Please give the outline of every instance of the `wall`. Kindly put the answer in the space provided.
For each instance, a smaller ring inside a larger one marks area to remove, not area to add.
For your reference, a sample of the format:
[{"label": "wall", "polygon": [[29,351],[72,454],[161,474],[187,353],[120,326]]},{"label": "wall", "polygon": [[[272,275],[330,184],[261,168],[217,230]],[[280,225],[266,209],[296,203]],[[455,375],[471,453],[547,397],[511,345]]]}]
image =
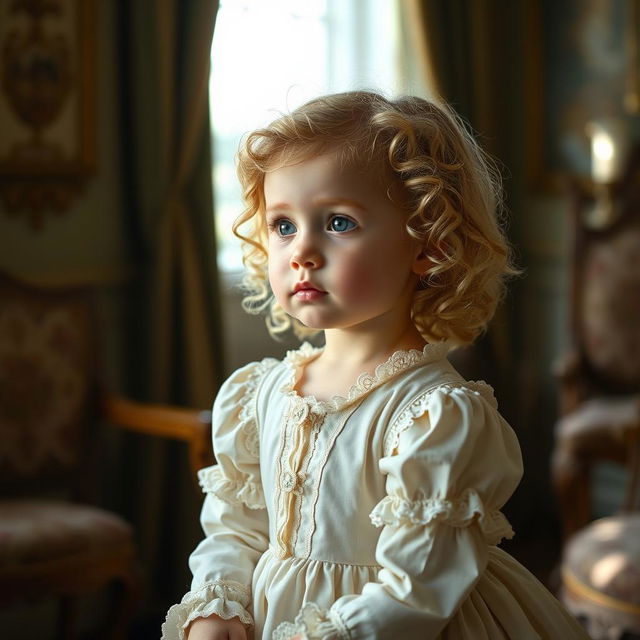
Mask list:
[{"label": "wall", "polygon": [[515,412],[512,421],[520,440],[523,451],[525,474],[520,493],[521,505],[525,510],[522,519],[530,535],[553,535],[557,525],[556,506],[550,483],[550,457],[553,444],[553,431],[557,413],[557,384],[552,372],[554,361],[567,349],[568,255],[568,214],[566,201],[561,194],[531,195],[523,202],[514,234],[514,239],[523,273],[514,284],[515,302],[513,311],[514,341]]},{"label": "wall", "polygon": [[224,328],[224,348],[225,376],[229,375],[238,368],[252,361],[268,357],[282,358],[288,349],[296,349],[300,343],[294,339],[289,339],[283,342],[274,340],[267,331],[264,318],[247,314],[241,307],[242,296],[240,286],[240,277],[236,274],[222,274],[221,279],[223,324]]},{"label": "wall", "polygon": [[[97,158],[96,175],[88,181],[83,193],[74,200],[70,210],[58,215],[51,213],[45,217],[43,230],[32,230],[22,215],[0,215],[0,232],[2,239],[2,252],[0,259],[2,265],[38,281],[112,283],[121,279],[126,272],[127,260],[122,216],[119,165],[119,157],[117,69],[117,54],[112,36],[115,31],[114,3],[96,3],[96,69],[95,82],[97,118]],[[0,202],[0,214],[5,214],[4,205]]]},{"label": "wall", "polygon": [[117,50],[113,35],[116,31],[115,2],[96,2],[95,38],[96,54],[96,73],[95,77],[96,103],[97,162],[95,175],[88,180],[82,193],[74,199],[69,210],[58,214],[46,212],[41,230],[30,228],[26,216],[18,214],[10,215],[0,200],[0,268],[37,283],[57,285],[91,284],[100,291],[100,301],[106,319],[105,326],[109,328],[106,338],[113,347],[105,350],[108,355],[108,377],[115,385],[119,385],[117,336],[111,332],[118,324],[120,286],[132,276],[127,253],[126,238],[121,193],[118,103]]}]

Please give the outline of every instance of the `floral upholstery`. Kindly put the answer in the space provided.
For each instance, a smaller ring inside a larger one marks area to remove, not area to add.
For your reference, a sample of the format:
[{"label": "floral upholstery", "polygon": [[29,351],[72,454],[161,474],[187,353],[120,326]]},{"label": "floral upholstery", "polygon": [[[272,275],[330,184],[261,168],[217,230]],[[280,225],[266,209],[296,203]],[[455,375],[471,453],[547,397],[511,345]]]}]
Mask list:
[{"label": "floral upholstery", "polygon": [[106,549],[130,542],[131,537],[131,528],[126,522],[114,514],[93,507],[65,502],[37,500],[0,501],[0,568],[63,558],[70,556],[98,551],[103,554]]},{"label": "floral upholstery", "polygon": [[30,306],[18,300],[0,307],[0,469],[3,475],[17,472],[23,476],[32,474],[51,464],[69,465],[76,461],[83,416],[85,412],[89,385],[87,378],[87,336],[77,310],[70,306],[61,305],[45,311]]},{"label": "floral upholstery", "polygon": [[[570,305],[572,351],[559,368],[561,416],[556,425],[552,472],[564,537],[561,599],[582,622],[594,640],[640,640],[640,515],[628,513],[592,522],[595,485],[593,471],[603,460],[628,465],[629,479],[634,479],[633,467],[640,422],[640,193],[636,177],[640,155],[633,153],[625,170],[627,177],[611,191],[614,216],[606,225],[595,227],[585,224],[594,202],[592,189],[576,181],[572,189],[574,210],[571,264],[573,278]],[[621,502],[630,505],[638,482],[631,481]]]},{"label": "floral upholstery", "polygon": [[610,232],[591,244],[585,256],[584,269],[584,286],[581,313],[585,353],[590,363],[608,379],[628,387],[640,388],[640,222],[624,227],[622,232]]},{"label": "floral upholstery", "polygon": [[118,585],[102,615],[96,615],[91,625],[103,637],[123,637],[140,596],[140,579],[132,529],[119,515],[91,506],[77,503],[80,498],[91,500],[97,493],[98,459],[103,404],[99,386],[100,366],[100,335],[94,289],[86,287],[37,286],[0,271],[0,607],[10,607],[17,603],[52,599],[59,600],[60,611],[55,637],[77,637],[76,611],[79,599],[97,593],[110,585]]}]

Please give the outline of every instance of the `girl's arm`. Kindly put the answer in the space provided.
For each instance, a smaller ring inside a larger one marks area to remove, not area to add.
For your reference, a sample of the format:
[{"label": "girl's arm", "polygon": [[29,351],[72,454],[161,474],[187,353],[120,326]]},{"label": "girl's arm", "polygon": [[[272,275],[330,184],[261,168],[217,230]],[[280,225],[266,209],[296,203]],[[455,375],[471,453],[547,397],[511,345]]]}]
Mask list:
[{"label": "girl's arm", "polygon": [[[191,589],[183,598],[180,604],[171,607],[162,628],[162,640],[185,640],[185,631],[193,623],[192,629],[199,634],[207,627],[224,628],[216,619],[241,623],[244,628],[254,623],[248,610],[251,600],[251,586],[254,569],[260,557],[268,547],[268,521],[260,477],[258,427],[255,406],[256,393],[263,376],[276,363],[273,359],[258,363],[253,363],[237,371],[221,387],[213,407],[212,421],[213,443],[217,464],[199,471],[200,483],[206,495],[201,514],[201,522],[205,536],[190,557],[189,563],[193,576]],[[206,623],[195,625],[194,620],[208,618],[217,616]],[[228,626],[235,629],[237,624],[229,622]]]}]

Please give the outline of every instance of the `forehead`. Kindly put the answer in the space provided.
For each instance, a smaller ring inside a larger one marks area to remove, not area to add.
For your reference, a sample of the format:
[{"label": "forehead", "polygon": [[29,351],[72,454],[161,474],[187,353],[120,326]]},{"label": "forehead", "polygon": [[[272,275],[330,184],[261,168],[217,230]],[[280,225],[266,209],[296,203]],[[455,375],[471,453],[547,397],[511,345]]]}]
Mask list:
[{"label": "forehead", "polygon": [[352,198],[357,195],[367,201],[384,197],[386,193],[386,186],[377,173],[371,172],[371,167],[354,163],[345,163],[339,153],[329,152],[296,161],[278,165],[266,172],[264,180],[264,195],[267,208],[282,200],[302,200],[308,197],[339,197]]}]

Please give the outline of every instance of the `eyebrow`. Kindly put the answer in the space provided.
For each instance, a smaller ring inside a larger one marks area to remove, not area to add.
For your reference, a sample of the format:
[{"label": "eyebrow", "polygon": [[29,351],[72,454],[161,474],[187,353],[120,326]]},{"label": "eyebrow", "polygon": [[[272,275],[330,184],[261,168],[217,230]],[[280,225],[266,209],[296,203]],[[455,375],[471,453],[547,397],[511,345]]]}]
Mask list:
[{"label": "eyebrow", "polygon": [[366,207],[357,201],[347,198],[328,198],[324,199],[320,199],[313,202],[317,206],[340,205],[347,205],[358,209],[362,211],[366,211]]},{"label": "eyebrow", "polygon": [[[347,205],[365,212],[367,210],[365,206],[354,200],[347,198],[321,198],[313,201],[313,206]],[[270,206],[265,209],[265,213],[269,213],[285,211],[289,211],[293,208],[288,203],[284,202],[281,203],[277,203]]]},{"label": "eyebrow", "polygon": [[275,204],[265,208],[265,213],[270,213],[283,211],[287,211],[291,210],[291,206],[285,203],[277,203]]}]

